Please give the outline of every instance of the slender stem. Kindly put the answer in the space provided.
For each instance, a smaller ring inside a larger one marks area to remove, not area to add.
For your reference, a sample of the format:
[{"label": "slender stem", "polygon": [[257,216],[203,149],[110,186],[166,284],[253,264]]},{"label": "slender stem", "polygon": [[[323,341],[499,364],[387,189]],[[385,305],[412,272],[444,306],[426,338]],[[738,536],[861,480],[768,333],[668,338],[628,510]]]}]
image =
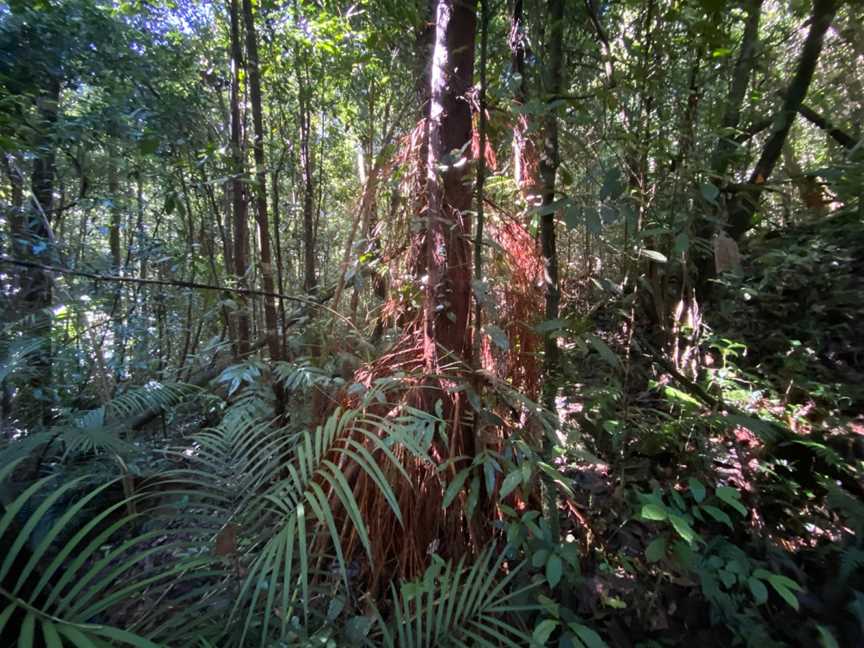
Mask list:
[{"label": "slender stem", "polygon": [[[489,18],[488,11],[488,0],[480,0],[481,28],[481,36],[479,70],[480,77],[479,100],[479,146],[476,188],[476,227],[474,245],[474,275],[475,281],[481,281],[483,276],[482,262],[483,258],[484,198],[486,167],[487,123],[486,110],[487,67],[488,27]],[[475,292],[474,360],[476,366],[480,366],[480,348],[481,340],[480,331],[482,324],[482,305]]]}]

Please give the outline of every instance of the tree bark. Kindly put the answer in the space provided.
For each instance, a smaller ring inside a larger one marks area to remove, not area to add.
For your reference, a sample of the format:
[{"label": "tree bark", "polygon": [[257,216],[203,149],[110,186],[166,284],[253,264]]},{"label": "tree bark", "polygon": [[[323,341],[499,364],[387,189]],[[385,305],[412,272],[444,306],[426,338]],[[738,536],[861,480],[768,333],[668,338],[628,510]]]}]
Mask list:
[{"label": "tree bark", "polygon": [[749,179],[750,189],[738,192],[731,208],[727,230],[734,239],[738,240],[753,226],[753,217],[758,206],[762,188],[769,179],[780,156],[797,112],[806,96],[816,68],[823,45],[824,35],[830,26],[838,7],[837,0],[814,0],[813,11],[809,29],[795,75],[786,92],[782,107],[775,119],[773,132],[767,141],[760,157]]},{"label": "tree bark", "polygon": [[[317,284],[315,254],[316,239],[315,206],[315,175],[311,126],[311,118],[312,112],[310,96],[311,92],[308,65],[308,56],[303,49],[304,45],[299,44],[300,49],[295,56],[295,73],[298,86],[298,111],[300,131],[300,159],[303,177],[303,247],[304,269],[303,285],[306,292],[312,292]],[[295,19],[299,27],[301,19],[298,6],[294,3]]]},{"label": "tree bark", "polygon": [[[545,316],[547,320],[558,319],[560,298],[555,225],[555,213],[549,206],[554,202],[557,170],[560,164],[557,113],[548,106],[543,121],[544,134],[543,151],[540,162],[540,177],[542,184],[542,204],[545,208],[541,217],[541,244],[544,266]],[[544,89],[548,104],[562,93],[563,43],[563,0],[548,0],[548,16],[550,32],[546,50],[546,71]],[[560,367],[557,337],[547,332],[544,338],[544,371],[546,379],[543,390],[544,406],[555,412],[558,374]],[[558,536],[557,503],[554,485],[547,485],[545,499],[554,542]],[[549,442],[544,440],[544,447]]]},{"label": "tree bark", "polygon": [[[258,50],[252,6],[251,0],[243,0],[243,11],[245,27],[247,58],[246,65],[248,76],[254,129],[253,152],[256,167],[255,190],[256,216],[260,249],[260,263],[262,275],[263,291],[269,293],[275,292],[266,195],[266,166],[264,146],[264,136]],[[272,297],[266,296],[263,300],[265,334],[272,361],[278,361],[282,358],[280,341],[278,337],[276,307]]]},{"label": "tree bark", "polygon": [[[412,218],[419,220],[423,218],[428,207],[428,194],[426,184],[428,175],[427,166],[429,155],[429,127],[431,87],[431,75],[434,57],[437,0],[425,0],[422,7],[423,13],[422,19],[415,34],[415,92],[418,109],[416,114],[417,126],[414,134],[418,138],[416,155],[412,156],[411,167],[408,172],[412,182],[410,188],[407,192]],[[427,258],[426,243],[426,231],[423,227],[419,236],[412,237],[406,265],[409,271],[415,276],[422,276],[425,272]]]},{"label": "tree bark", "polygon": [[[25,210],[25,241],[29,248],[27,256],[37,261],[53,260],[54,254],[51,227],[54,203],[53,197],[56,169],[56,154],[53,138],[59,110],[61,83],[59,78],[49,76],[43,90],[35,101],[39,123],[31,181],[32,196],[29,209]],[[34,268],[23,277],[21,288],[21,297],[26,311],[34,316],[33,336],[42,339],[42,346],[32,357],[30,365],[33,375],[30,385],[35,392],[42,392],[42,422],[47,423],[52,416],[46,387],[51,385],[53,356],[51,336],[52,316],[49,309],[53,298],[52,280],[48,273]]]},{"label": "tree bark", "polygon": [[738,143],[732,137],[740,122],[741,110],[755,60],[755,52],[758,41],[758,34],[763,0],[750,0],[747,4],[747,17],[739,54],[734,67],[732,81],[721,123],[722,130],[712,157],[710,166],[714,174],[722,179],[725,174]]},{"label": "tree bark", "polygon": [[[481,37],[479,71],[480,78],[479,95],[479,153],[477,157],[477,175],[475,189],[476,196],[475,200],[477,217],[474,239],[474,280],[480,282],[483,278],[483,251],[484,207],[486,171],[487,124],[486,112],[487,66],[489,20],[488,0],[480,0],[481,28]],[[475,298],[473,351],[472,358],[475,368],[480,368],[480,332],[482,325],[482,302]]]},{"label": "tree bark", "polygon": [[[472,84],[476,22],[476,0],[439,0],[436,12],[435,48],[430,82],[431,96],[427,174],[428,206],[426,225],[426,266],[427,276],[424,321],[424,355],[428,372],[437,373],[442,363],[466,359],[469,349],[468,321],[470,305],[471,257],[469,241],[472,194],[470,186],[464,182],[467,166],[462,158],[468,154],[463,148],[470,144],[472,133],[471,113],[467,96]],[[452,151],[463,151],[454,159]]]},{"label": "tree bark", "polygon": [[[542,200],[542,181],[539,177],[539,160],[541,152],[530,124],[530,117],[525,114],[516,114],[513,141],[513,160],[514,180],[519,188],[523,199],[531,206],[536,207]],[[512,14],[509,40],[512,73],[519,78],[515,86],[513,99],[516,106],[524,106],[528,98],[528,87],[525,60],[531,54],[527,39],[524,14],[523,0],[515,0]]]},{"label": "tree bark", "polygon": [[[557,319],[560,299],[559,289],[555,223],[555,213],[547,208],[541,219],[541,242],[543,259],[545,268],[544,285],[546,304],[546,319]],[[549,0],[548,9],[550,32],[546,56],[547,71],[544,86],[545,93],[549,99],[562,94],[563,36],[563,0]],[[542,204],[547,207],[554,202],[557,170],[560,164],[557,114],[550,108],[544,116],[543,123],[544,134],[543,151],[540,162],[540,177],[542,185]],[[556,338],[547,334],[544,345],[547,368],[547,375],[557,367],[558,353]]]},{"label": "tree bark", "polygon": [[[248,239],[247,204],[242,179],[244,172],[244,163],[241,145],[240,78],[240,69],[242,57],[238,0],[231,0],[229,13],[230,17],[230,50],[232,70],[230,106],[230,139],[232,158],[232,169],[231,192],[234,237],[234,270],[238,286],[242,288],[248,288]],[[250,326],[247,299],[243,296],[238,294],[236,319],[237,333],[237,354],[245,354],[249,350]]]}]

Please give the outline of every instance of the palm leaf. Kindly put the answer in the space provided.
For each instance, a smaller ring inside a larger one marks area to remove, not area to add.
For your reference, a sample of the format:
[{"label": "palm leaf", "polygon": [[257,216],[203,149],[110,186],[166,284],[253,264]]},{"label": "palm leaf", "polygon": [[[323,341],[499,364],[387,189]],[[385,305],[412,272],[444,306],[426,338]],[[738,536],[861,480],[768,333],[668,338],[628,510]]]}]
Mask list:
[{"label": "palm leaf", "polygon": [[[12,617],[24,615],[14,640],[20,648],[30,648],[40,639],[49,647],[106,645],[106,641],[143,648],[153,648],[158,645],[129,631],[91,623],[95,616],[107,610],[112,603],[124,601],[142,592],[150,584],[165,577],[157,572],[149,572],[146,577],[139,577],[135,571],[139,562],[146,558],[147,552],[132,551],[152,538],[154,532],[138,535],[111,550],[102,558],[105,546],[120,532],[133,533],[138,515],[129,515],[112,524],[108,522],[112,513],[126,508],[130,502],[122,501],[106,508],[76,531],[72,528],[87,506],[96,500],[111,484],[104,484],[82,494],[78,492],[84,478],[57,483],[56,477],[47,477],[34,483],[9,503],[0,522],[0,545],[10,548],[0,567],[0,581],[14,584],[11,589],[0,588],[0,635]],[[53,511],[71,499],[63,513],[51,521]],[[8,467],[0,472],[0,480],[5,479],[12,470]],[[20,570],[15,578],[11,572],[17,561]],[[109,564],[123,558],[122,562],[107,569]],[[47,531],[41,534],[37,531],[47,525]],[[151,553],[163,548],[149,548]]]},{"label": "palm leaf", "polygon": [[388,625],[381,624],[383,643],[387,648],[419,648],[443,646],[509,646],[513,648],[530,645],[530,635],[505,620],[508,614],[525,608],[514,604],[515,599],[534,586],[509,591],[508,587],[521,569],[521,565],[501,577],[504,554],[493,560],[495,548],[490,546],[480,554],[472,565],[466,566],[464,558],[455,565],[451,562],[438,567],[437,582],[433,588],[429,573],[421,583],[404,584],[398,593],[393,587],[393,621]]}]

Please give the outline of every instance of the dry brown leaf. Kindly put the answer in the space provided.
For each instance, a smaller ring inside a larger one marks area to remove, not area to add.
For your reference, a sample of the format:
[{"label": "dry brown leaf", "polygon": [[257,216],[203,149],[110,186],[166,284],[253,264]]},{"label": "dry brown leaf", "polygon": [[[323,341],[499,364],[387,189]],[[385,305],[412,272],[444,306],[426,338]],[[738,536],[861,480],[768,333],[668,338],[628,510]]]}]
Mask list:
[{"label": "dry brown leaf", "polygon": [[237,533],[240,527],[235,524],[228,524],[220,531],[216,538],[214,554],[218,556],[228,556],[233,554],[236,550]]}]

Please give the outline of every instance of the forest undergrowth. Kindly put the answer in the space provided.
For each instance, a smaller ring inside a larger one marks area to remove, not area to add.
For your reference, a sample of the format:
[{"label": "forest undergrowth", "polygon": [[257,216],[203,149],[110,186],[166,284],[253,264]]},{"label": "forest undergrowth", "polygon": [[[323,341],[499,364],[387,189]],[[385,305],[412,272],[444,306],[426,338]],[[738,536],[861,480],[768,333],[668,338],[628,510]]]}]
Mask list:
[{"label": "forest undergrowth", "polygon": [[[861,341],[857,334],[863,241],[858,215],[845,212],[822,224],[769,233],[752,241],[743,275],[726,275],[718,285],[725,306],[708,321],[699,340],[695,377],[674,369],[646,335],[619,336],[631,313],[618,294],[591,280],[571,289],[582,299],[565,303],[558,336],[563,353],[557,412],[544,412],[530,398],[505,384],[462,385],[475,415],[510,428],[503,442],[497,435],[471,464],[434,455],[448,450],[441,408],[427,414],[409,402],[422,373],[398,360],[408,349],[345,335],[322,356],[313,353],[271,367],[254,360],[228,366],[206,387],[152,384],[93,410],[70,410],[42,435],[9,442],[3,452],[3,477],[18,493],[2,520],[4,594],[21,604],[4,608],[2,618],[7,634],[17,615],[23,635],[42,632],[47,646],[61,636],[79,646],[114,640],[135,645],[281,644],[346,645],[543,644],[560,626],[564,645],[670,645],[692,640],[704,645],[856,644],[862,638],[862,496]],[[334,324],[322,316],[294,332],[296,348],[314,351]],[[537,488],[546,477],[558,495],[556,512],[543,511]],[[274,419],[273,386],[278,381],[290,401],[285,413]],[[551,456],[538,451],[538,433],[558,439]],[[134,434],[129,422],[155,408],[159,413]],[[557,540],[548,520],[558,518]]]},{"label": "forest undergrowth", "polygon": [[0,11],[0,648],[502,647],[864,646],[864,139],[864,11],[853,0],[357,0],[12,0]]}]

